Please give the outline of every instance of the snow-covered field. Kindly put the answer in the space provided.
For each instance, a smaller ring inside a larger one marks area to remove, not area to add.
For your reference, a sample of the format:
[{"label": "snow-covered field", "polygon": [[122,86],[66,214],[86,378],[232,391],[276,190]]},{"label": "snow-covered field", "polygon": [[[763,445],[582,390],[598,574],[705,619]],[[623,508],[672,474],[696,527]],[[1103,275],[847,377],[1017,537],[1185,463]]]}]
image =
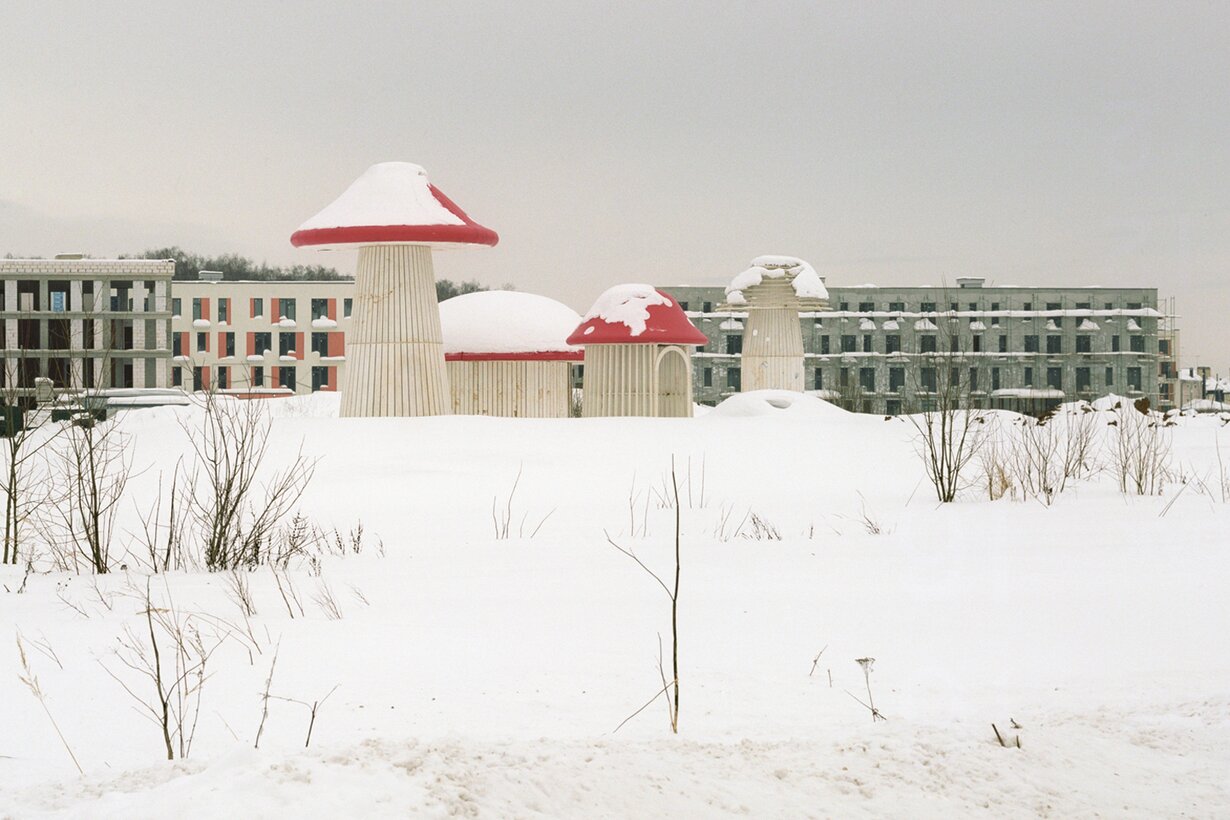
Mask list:
[{"label": "snow-covered field", "polygon": [[[1230,431],[1218,417],[1182,418],[1173,429],[1173,466],[1189,484],[1172,483],[1161,497],[1124,496],[1109,473],[1074,483],[1050,505],[968,494],[955,504],[939,505],[924,478],[908,422],[846,413],[813,399],[777,408],[750,393],[696,420],[523,420],[464,418],[338,420],[327,396],[275,402],[270,470],[304,452],[321,459],[301,509],[324,527],[365,527],[362,550],[289,570],[304,608],[287,607],[267,567],[248,574],[256,613],[246,622],[222,574],[176,572],[152,578],[152,599],[233,635],[211,656],[190,757],[168,763],[160,733],[113,674],[148,701],[155,690],[120,664],[116,649],[126,627],[143,640],[145,576],[136,560],[109,576],[32,573],[10,565],[0,570],[0,627],[0,817],[681,817],[1230,816],[1230,509],[1218,492],[1217,435],[1230,465]],[[663,700],[613,731],[659,689],[659,633],[670,648],[670,602],[657,582],[608,543],[605,533],[664,576],[674,573],[674,510],[666,504],[672,455],[681,485],[680,734],[672,736]],[[200,408],[159,408],[124,416],[138,470],[127,493],[145,505],[188,447],[178,417],[200,420]],[[86,773],[80,776],[40,703],[19,679],[18,632],[55,722]],[[860,658],[872,657],[871,692],[886,721],[872,721]],[[253,749],[275,652],[268,711],[259,749]],[[117,538],[137,525],[130,500]],[[311,704],[325,697],[305,746]],[[508,516],[510,538],[495,537],[496,520]],[[341,619],[326,616],[326,592],[335,600]],[[991,723],[1020,747],[998,744]]]}]

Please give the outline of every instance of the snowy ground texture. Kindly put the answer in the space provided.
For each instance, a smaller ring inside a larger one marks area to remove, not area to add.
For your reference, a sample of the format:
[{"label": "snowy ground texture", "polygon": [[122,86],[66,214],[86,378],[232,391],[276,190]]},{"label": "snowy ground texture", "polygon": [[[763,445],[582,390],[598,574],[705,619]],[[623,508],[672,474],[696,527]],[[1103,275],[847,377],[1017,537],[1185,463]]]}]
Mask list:
[{"label": "snowy ground texture", "polygon": [[[813,399],[772,404],[751,393],[700,418],[684,420],[335,419],[331,396],[274,402],[272,470],[303,449],[322,460],[301,507],[324,527],[365,527],[362,551],[289,570],[304,606],[291,617],[266,567],[248,574],[257,615],[211,657],[191,755],[168,763],[160,734],[108,670],[149,700],[153,690],[118,664],[116,649],[126,626],[140,637],[145,576],[136,557],[110,576],[32,573],[21,593],[22,567],[0,569],[0,735],[0,818],[525,817],[1227,817],[1230,811],[1230,511],[1218,492],[1217,436],[1230,466],[1230,431],[1218,417],[1184,418],[1172,429],[1175,482],[1159,497],[1124,496],[1109,473],[1078,481],[1048,506],[1037,501],[991,500],[973,490],[955,504],[938,505],[924,480],[907,421],[848,414]],[[658,634],[670,641],[669,601],[654,580],[608,544],[604,532],[663,575],[673,571],[673,510],[661,503],[673,454],[683,486],[680,603],[681,725],[672,737],[661,700],[612,732],[659,689]],[[178,419],[199,420],[200,408],[159,408],[124,416],[138,469],[128,493],[145,504],[188,447]],[[244,625],[222,574],[174,571],[151,582],[157,604]],[[40,704],[21,681],[14,635],[20,632],[51,713],[85,772],[80,777]],[[253,749],[274,651],[273,695],[310,703],[324,697],[306,750],[307,706],[271,700],[259,749]],[[875,657],[871,684],[881,723],[853,698],[866,699],[861,657]],[[492,503],[510,518],[510,539],[495,538]],[[342,617],[330,619],[320,601],[331,593]],[[128,501],[118,538],[137,523]],[[1002,748],[991,723],[1022,746]]]}]

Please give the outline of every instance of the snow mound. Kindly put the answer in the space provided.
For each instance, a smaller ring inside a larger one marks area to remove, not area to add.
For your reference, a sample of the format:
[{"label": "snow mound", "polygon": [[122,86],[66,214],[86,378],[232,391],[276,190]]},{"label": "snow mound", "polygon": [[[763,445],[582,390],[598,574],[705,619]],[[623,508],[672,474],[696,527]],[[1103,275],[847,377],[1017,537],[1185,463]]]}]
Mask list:
[{"label": "snow mound", "polygon": [[600,295],[582,321],[598,318],[612,324],[623,324],[628,327],[631,335],[638,336],[644,333],[649,319],[649,308],[658,305],[669,306],[673,304],[671,299],[649,284],[625,284],[612,287]]},{"label": "snow mound", "polygon": [[483,291],[456,296],[440,303],[439,308],[445,354],[469,353],[473,354],[490,353],[502,354],[552,352],[580,353],[581,348],[567,344],[565,340],[581,321],[580,315],[566,305],[544,296],[513,291]]},{"label": "snow mound", "polygon": [[815,396],[784,390],[759,390],[734,395],[715,406],[707,416],[722,418],[775,416],[797,418],[829,418],[849,415],[846,411]]},{"label": "snow mound", "polygon": [[736,276],[726,288],[727,303],[734,305],[746,304],[746,298],[743,291],[761,284],[764,279],[788,278],[797,296],[803,299],[828,299],[828,292],[819,276],[811,265],[805,261],[795,257],[776,255],[761,255],[752,260],[748,268]]},{"label": "snow mound", "polygon": [[421,166],[407,162],[385,162],[372,165],[335,200],[300,226],[299,231],[347,227],[404,225],[464,225],[463,221],[444,206],[430,188],[426,172]]}]

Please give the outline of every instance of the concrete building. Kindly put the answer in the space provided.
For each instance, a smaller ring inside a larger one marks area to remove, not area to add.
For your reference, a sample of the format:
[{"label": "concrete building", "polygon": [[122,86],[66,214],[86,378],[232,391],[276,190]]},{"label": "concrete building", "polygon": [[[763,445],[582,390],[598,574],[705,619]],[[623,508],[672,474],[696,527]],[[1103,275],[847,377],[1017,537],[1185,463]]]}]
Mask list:
[{"label": "concrete building", "polygon": [[35,394],[36,380],[48,379],[55,390],[130,388],[165,388],[168,383],[171,352],[169,295],[174,263],[169,260],[137,260],[87,259],[79,254],[62,254],[53,259],[0,259],[0,313],[4,327],[0,383],[10,395],[27,398]]},{"label": "concrete building", "polygon": [[[988,407],[1035,412],[1059,402],[1113,393],[1148,398],[1164,410],[1173,403],[1174,391],[1164,398],[1159,387],[1163,366],[1176,374],[1177,336],[1171,317],[1160,310],[1156,288],[1101,288],[987,287],[982,278],[958,278],[956,287],[829,287],[829,310],[802,313],[806,388],[862,412],[890,414],[926,407],[935,390],[938,368],[957,369],[974,402]],[[742,389],[743,313],[717,310],[724,297],[723,287],[667,287],[709,341],[693,356],[695,401],[711,405]]]},{"label": "concrete building", "polygon": [[210,390],[250,397],[285,395],[340,390],[346,354],[345,335],[351,323],[354,280],[304,281],[221,281],[219,276],[203,271],[201,280],[175,281],[171,302],[172,363],[171,384],[189,390]]}]

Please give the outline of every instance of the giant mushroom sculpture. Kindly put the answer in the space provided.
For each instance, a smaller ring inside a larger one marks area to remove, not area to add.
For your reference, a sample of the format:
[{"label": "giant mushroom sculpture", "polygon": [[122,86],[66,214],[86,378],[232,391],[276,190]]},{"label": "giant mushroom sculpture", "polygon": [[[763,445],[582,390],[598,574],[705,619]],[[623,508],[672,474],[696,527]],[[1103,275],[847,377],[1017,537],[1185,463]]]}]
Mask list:
[{"label": "giant mushroom sculpture", "polygon": [[475,222],[429,181],[422,167],[406,162],[384,162],[369,167],[340,197],[302,225],[290,238],[295,247],[357,248],[359,252],[351,330],[347,337],[348,359],[340,412],[343,417],[447,415],[451,404],[446,375],[431,249],[461,245],[496,245],[497,233]]},{"label": "giant mushroom sculpture", "polygon": [[824,309],[827,305],[828,293],[820,277],[809,263],[795,257],[766,255],[753,259],[748,268],[734,278],[726,289],[726,303],[719,309],[748,312],[743,336],[742,363],[743,384],[746,390],[778,389],[800,391],[804,389],[804,355],[799,312]]},{"label": "giant mushroom sculpture", "polygon": [[676,301],[671,296],[646,284],[626,284],[611,288],[602,294],[566,342],[585,347],[582,414],[586,417],[611,416],[689,417],[692,413],[691,348],[707,344],[707,337],[694,327]]}]

